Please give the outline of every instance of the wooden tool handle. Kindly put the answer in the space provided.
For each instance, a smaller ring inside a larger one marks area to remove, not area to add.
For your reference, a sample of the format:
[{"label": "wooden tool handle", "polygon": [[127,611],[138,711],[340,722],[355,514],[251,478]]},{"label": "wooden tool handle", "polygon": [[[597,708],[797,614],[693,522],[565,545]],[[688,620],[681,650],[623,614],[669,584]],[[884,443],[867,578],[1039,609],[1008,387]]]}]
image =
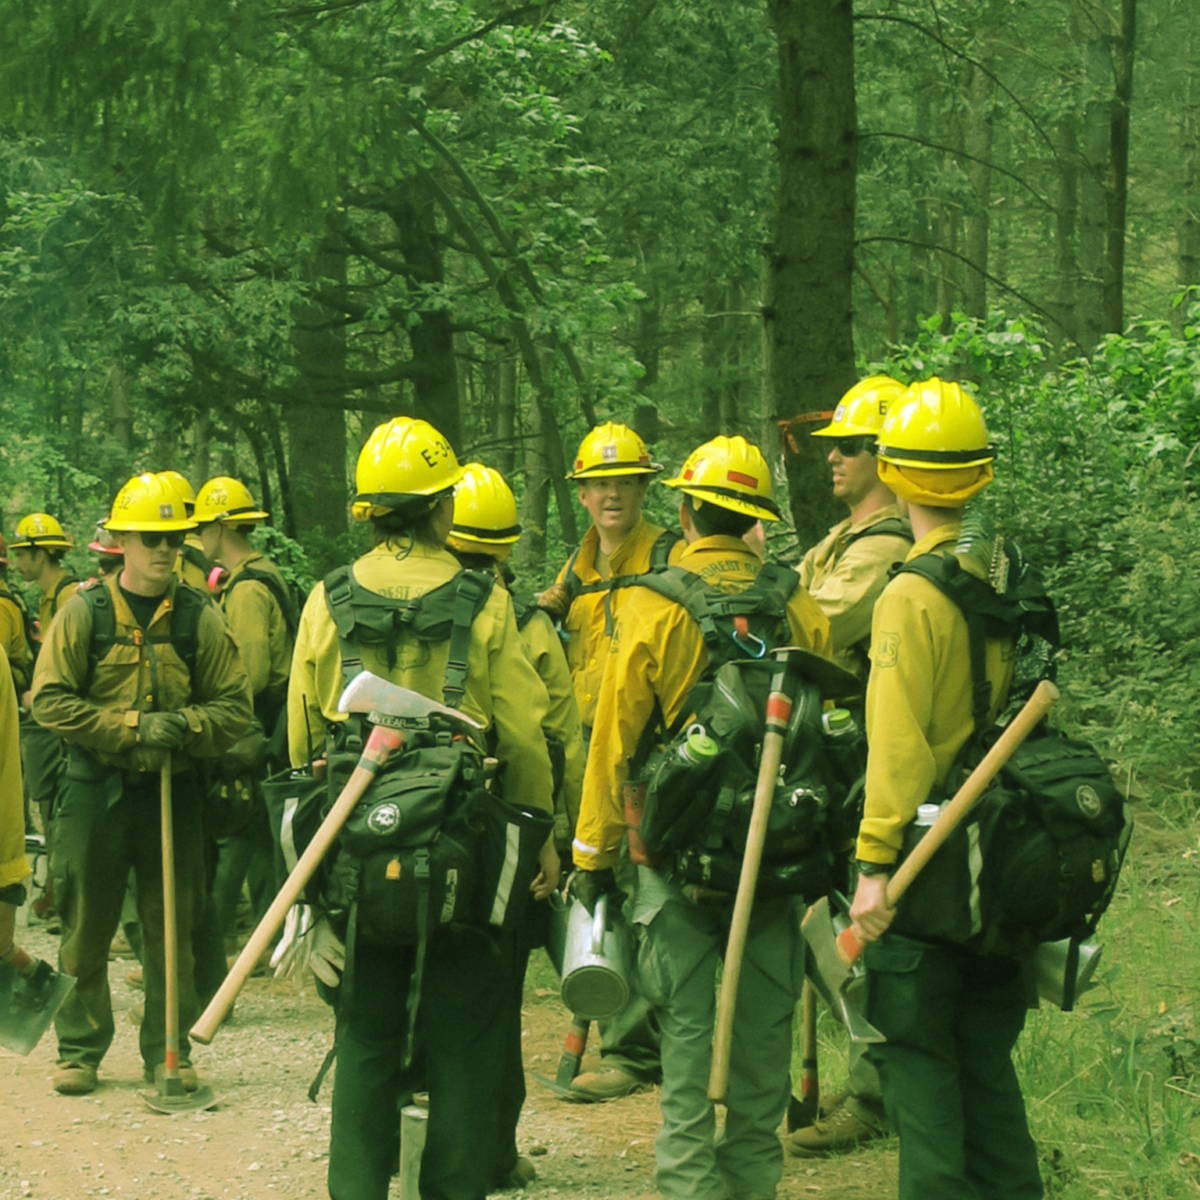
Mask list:
[{"label": "wooden tool handle", "polygon": [[305,887],[358,802],[389,757],[403,745],[404,733],[382,726],[374,726],[358,763],[340,794],[258,924],[207,1007],[190,1031],[191,1038],[203,1044],[208,1044],[227,1015],[250,974],[267,949],[286,917],[288,911],[300,898]]},{"label": "wooden tool handle", "polygon": [[[889,907],[894,907],[919,873],[959,825],[1016,750],[1049,712],[1060,697],[1059,689],[1050,681],[1042,681],[991,748],[943,809],[936,820],[888,882],[886,893]],[[837,940],[839,955],[848,967],[862,954],[863,946],[851,926],[840,933]]]},{"label": "wooden tool handle", "polygon": [[708,1090],[709,1100],[723,1103],[727,1091],[734,1020],[740,974],[761,860],[784,742],[784,732],[771,730],[765,734],[760,759],[760,767],[727,946],[719,995]]}]

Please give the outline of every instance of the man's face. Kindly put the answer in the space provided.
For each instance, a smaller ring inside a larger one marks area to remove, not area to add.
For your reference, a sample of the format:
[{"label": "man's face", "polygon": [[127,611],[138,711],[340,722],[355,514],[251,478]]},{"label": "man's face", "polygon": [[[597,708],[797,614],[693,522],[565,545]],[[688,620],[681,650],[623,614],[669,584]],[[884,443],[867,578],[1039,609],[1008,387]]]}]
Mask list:
[{"label": "man's face", "polygon": [[875,456],[867,448],[870,438],[846,438],[835,440],[827,456],[832,475],[832,490],[835,497],[853,509],[871,492],[878,482]]},{"label": "man's face", "polygon": [[175,561],[184,537],[183,531],[124,532],[119,537],[124,550],[122,582],[129,590],[141,595],[158,595],[165,591],[172,575]]},{"label": "man's face", "polygon": [[13,564],[23,579],[27,582],[34,582],[41,571],[41,552],[34,548],[18,548],[11,551]]},{"label": "man's face", "polygon": [[618,536],[628,534],[639,520],[646,493],[649,476],[642,475],[589,479],[579,481],[579,500],[599,531]]}]

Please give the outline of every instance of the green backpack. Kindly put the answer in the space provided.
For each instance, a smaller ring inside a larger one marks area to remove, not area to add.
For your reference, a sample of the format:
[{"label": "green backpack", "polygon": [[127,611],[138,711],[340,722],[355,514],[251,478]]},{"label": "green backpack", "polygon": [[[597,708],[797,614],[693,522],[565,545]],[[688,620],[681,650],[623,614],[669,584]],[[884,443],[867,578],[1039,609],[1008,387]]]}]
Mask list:
[{"label": "green backpack", "polygon": [[[678,881],[730,893],[736,890],[752,810],[769,688],[776,664],[769,651],[789,643],[788,603],[800,580],[793,570],[767,564],[751,587],[733,595],[708,586],[699,576],[675,566],[638,583],[683,606],[699,627],[708,653],[708,665],[681,707],[681,719],[667,729],[660,715],[650,724],[633,758],[625,799],[631,859],[656,867]],[[847,804],[853,782],[862,774],[864,744],[849,724],[836,742],[827,735],[823,718],[823,691],[842,696],[861,690],[854,678],[814,654],[799,675],[757,888],[760,896],[796,894],[813,899],[844,881],[845,850],[855,827],[853,808]]]}]

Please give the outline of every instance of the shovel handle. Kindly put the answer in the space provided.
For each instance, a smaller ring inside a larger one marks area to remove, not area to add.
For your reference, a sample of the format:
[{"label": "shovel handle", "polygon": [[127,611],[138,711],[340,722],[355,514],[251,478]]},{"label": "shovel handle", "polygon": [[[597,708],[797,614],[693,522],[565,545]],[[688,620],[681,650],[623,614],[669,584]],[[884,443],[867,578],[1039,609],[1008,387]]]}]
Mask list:
[{"label": "shovel handle", "polygon": [[208,1044],[227,1015],[250,974],[269,946],[293,904],[299,900],[305,887],[355,807],[379,771],[392,755],[403,746],[405,738],[403,732],[382,726],[374,726],[358,763],[336,800],[253,932],[207,1007],[190,1030],[191,1037],[199,1043]]},{"label": "shovel handle", "polygon": [[[1060,697],[1060,691],[1051,681],[1039,682],[1031,696],[944,808],[936,820],[888,882],[886,892],[888,906],[894,908],[919,873],[960,824],[1017,749],[1049,712]],[[863,945],[850,926],[839,934],[837,940],[839,955],[846,966],[850,966],[862,955]]]}]

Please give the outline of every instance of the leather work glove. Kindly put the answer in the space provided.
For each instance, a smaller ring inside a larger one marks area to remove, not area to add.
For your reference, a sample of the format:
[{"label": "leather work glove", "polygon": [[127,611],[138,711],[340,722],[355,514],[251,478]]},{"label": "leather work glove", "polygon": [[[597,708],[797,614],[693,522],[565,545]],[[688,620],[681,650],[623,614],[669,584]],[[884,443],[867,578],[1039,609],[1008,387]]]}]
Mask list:
[{"label": "leather work glove", "polygon": [[277,978],[291,977],[296,971],[307,969],[321,982],[332,989],[338,987],[345,964],[345,946],[326,917],[315,917],[312,906],[299,903],[291,908],[285,921],[284,933],[271,956],[270,963]]},{"label": "leather work glove", "polygon": [[265,764],[269,743],[260,726],[256,725],[251,730],[226,751],[221,760],[221,772],[227,778],[234,779],[255,773]]},{"label": "leather work glove", "polygon": [[132,753],[132,766],[134,771],[141,773],[158,773],[168,760],[169,751],[161,748],[148,747],[143,745],[135,748]]},{"label": "leather work glove", "polygon": [[537,606],[554,618],[560,620],[566,616],[568,605],[568,598],[566,589],[562,584],[554,583],[536,597]]},{"label": "leather work glove", "polygon": [[141,715],[138,726],[138,743],[143,747],[171,750],[181,748],[188,733],[188,724],[186,719],[181,713],[171,712],[148,712]]},{"label": "leather work glove", "polygon": [[616,891],[616,883],[611,867],[598,870],[578,869],[573,876],[570,887],[570,894],[577,899],[590,913],[594,913],[596,903],[602,895],[608,894]]}]

